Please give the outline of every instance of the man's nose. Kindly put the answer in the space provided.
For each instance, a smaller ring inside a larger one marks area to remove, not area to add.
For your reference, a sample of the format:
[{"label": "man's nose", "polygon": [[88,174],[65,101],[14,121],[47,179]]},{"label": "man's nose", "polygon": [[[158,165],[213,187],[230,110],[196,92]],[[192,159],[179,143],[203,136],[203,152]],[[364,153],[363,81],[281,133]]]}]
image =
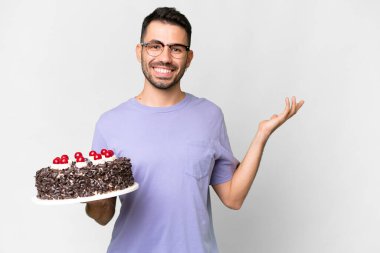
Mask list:
[{"label": "man's nose", "polygon": [[171,62],[172,60],[171,50],[169,46],[164,46],[163,51],[159,56],[159,59],[164,62]]}]

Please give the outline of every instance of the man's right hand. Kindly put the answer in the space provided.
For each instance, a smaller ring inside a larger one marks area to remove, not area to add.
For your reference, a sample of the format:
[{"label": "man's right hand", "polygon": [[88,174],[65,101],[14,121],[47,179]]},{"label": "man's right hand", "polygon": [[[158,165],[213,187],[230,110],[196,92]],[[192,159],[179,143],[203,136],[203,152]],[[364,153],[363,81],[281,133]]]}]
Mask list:
[{"label": "man's right hand", "polygon": [[115,211],[116,201],[116,197],[112,197],[112,198],[105,199],[87,202],[86,203],[86,212],[88,216],[92,218],[98,223],[104,226],[105,225],[111,220],[114,215]]}]

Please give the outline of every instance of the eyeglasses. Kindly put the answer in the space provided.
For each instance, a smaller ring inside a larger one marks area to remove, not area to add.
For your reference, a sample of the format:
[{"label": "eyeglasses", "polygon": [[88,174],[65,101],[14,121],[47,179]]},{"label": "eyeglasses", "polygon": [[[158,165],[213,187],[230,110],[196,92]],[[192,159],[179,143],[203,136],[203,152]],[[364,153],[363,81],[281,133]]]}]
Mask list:
[{"label": "eyeglasses", "polygon": [[180,44],[166,44],[166,45],[160,41],[153,41],[149,42],[146,42],[140,43],[144,48],[145,46],[146,51],[150,56],[155,57],[161,55],[164,50],[164,47],[167,46],[169,47],[171,56],[178,59],[184,58],[186,54],[190,49],[190,48],[191,47]]}]

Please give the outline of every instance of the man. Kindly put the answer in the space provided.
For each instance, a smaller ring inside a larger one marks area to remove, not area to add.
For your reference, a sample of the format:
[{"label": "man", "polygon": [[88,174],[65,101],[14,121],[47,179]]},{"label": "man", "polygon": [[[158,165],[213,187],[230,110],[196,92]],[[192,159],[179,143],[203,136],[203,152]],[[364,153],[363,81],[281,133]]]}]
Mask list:
[{"label": "man", "polygon": [[[141,43],[136,46],[136,55],[141,65],[145,78],[144,87],[140,94],[115,108],[103,114],[97,123],[92,148],[98,151],[102,148],[113,149],[117,155],[131,158],[134,176],[140,187],[137,191],[120,196],[121,206],[120,214],[115,224],[108,252],[113,253],[121,252],[188,253],[218,252],[212,224],[209,185],[213,187],[223,204],[232,209],[240,209],[257,172],[265,144],[273,131],[298,111],[304,102],[297,103],[294,96],[291,105],[287,97],[284,112],[260,123],[256,134],[244,159],[240,163],[232,154],[222,113],[219,107],[207,100],[196,97],[181,90],[180,81],[185,71],[190,65],[193,58],[193,52],[190,48],[191,36],[191,26],[187,18],[173,8],[159,8],[144,19],[141,35]],[[104,226],[112,219],[115,211],[116,197],[87,203],[86,208],[87,214]]]}]

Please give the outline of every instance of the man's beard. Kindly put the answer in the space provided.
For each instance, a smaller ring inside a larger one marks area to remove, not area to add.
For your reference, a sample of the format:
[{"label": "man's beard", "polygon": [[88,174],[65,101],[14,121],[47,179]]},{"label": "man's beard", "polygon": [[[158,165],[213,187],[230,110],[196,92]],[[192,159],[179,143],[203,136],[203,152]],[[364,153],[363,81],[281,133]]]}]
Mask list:
[{"label": "man's beard", "polygon": [[[151,85],[158,89],[165,90],[169,89],[175,86],[180,83],[180,81],[183,76],[185,72],[185,67],[181,69],[179,73],[174,78],[172,82],[167,83],[165,82],[155,81],[153,77],[149,72],[147,68],[160,67],[160,66],[165,67],[167,67],[174,70],[174,71],[178,69],[176,66],[169,63],[159,62],[157,62],[153,64],[146,64],[145,60],[142,57],[141,66],[142,70],[145,77]],[[163,78],[160,79],[164,80],[168,80],[169,79]]]}]

